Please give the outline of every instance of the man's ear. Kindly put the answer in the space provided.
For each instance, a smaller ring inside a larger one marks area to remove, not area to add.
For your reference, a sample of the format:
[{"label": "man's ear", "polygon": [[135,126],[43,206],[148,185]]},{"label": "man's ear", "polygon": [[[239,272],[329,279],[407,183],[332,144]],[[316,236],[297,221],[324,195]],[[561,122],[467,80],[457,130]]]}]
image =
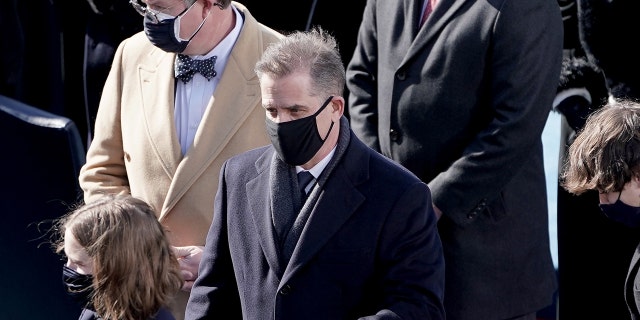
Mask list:
[{"label": "man's ear", "polygon": [[341,118],[344,113],[345,103],[345,101],[343,97],[339,96],[335,96],[332,100],[330,104],[331,104],[332,111],[332,115],[335,115],[337,119]]},{"label": "man's ear", "polygon": [[213,3],[215,3],[215,0],[196,0],[196,2],[199,1],[201,1],[203,6],[203,10],[202,14],[203,18],[208,15],[210,10],[212,10],[213,6]]}]

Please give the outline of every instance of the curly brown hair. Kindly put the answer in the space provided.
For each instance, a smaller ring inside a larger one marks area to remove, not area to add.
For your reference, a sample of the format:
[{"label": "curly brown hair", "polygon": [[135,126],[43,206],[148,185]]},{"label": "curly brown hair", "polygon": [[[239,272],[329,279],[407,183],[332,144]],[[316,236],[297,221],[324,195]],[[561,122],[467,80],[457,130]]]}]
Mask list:
[{"label": "curly brown hair", "polygon": [[640,103],[630,100],[623,100],[610,103],[589,116],[583,129],[579,132],[574,141],[569,147],[568,154],[562,169],[561,184],[568,191],[575,194],[580,194],[588,190],[597,190],[602,193],[617,192],[622,190],[625,184],[629,182],[635,176],[640,176]]}]

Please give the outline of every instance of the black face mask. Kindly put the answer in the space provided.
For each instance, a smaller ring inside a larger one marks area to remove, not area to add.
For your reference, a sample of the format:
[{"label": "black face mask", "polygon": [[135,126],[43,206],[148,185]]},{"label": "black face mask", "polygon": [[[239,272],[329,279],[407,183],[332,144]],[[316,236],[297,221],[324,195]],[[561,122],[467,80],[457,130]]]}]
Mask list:
[{"label": "black face mask", "polygon": [[156,23],[146,14],[144,18],[144,30],[147,37],[152,44],[166,52],[180,53],[185,50],[189,43],[202,27],[208,16],[204,19],[192,35],[185,41],[181,41],[176,37],[175,30],[175,24],[176,20],[190,9],[194,4],[184,10],[174,18],[161,20]]},{"label": "black face mask", "polygon": [[612,204],[599,204],[599,207],[608,218],[632,228],[636,228],[640,227],[640,207],[636,207],[628,205],[621,201],[620,198],[621,192],[616,202]]},{"label": "black face mask", "polygon": [[63,268],[62,280],[68,294],[80,305],[85,308],[91,308],[91,298],[93,294],[93,276],[91,275],[81,274],[70,268],[64,265]]},{"label": "black face mask", "polygon": [[326,107],[334,96],[330,96],[315,114],[310,116],[290,121],[278,123],[274,122],[267,118],[266,121],[266,128],[272,144],[283,161],[288,164],[293,165],[301,165],[309,161],[318,151],[321,148],[333,127],[334,123],[333,121],[324,139],[319,135],[315,119]]}]

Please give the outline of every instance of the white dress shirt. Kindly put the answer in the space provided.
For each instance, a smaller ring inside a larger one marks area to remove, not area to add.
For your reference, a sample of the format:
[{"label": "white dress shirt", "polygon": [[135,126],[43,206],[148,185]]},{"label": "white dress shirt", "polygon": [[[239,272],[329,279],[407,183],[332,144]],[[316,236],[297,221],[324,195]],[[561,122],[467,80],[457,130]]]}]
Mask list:
[{"label": "white dress shirt", "polygon": [[217,74],[213,79],[209,80],[197,72],[191,81],[185,83],[176,79],[176,86],[174,119],[179,141],[181,146],[182,155],[184,156],[192,145],[202,119],[211,101],[214,97],[214,93],[217,86],[223,73],[231,51],[240,33],[243,24],[243,20],[242,16],[235,7],[231,6],[236,16],[236,24],[232,31],[215,47],[210,52],[205,55],[195,55],[190,57],[194,59],[206,59],[216,55],[217,57],[214,68]]}]

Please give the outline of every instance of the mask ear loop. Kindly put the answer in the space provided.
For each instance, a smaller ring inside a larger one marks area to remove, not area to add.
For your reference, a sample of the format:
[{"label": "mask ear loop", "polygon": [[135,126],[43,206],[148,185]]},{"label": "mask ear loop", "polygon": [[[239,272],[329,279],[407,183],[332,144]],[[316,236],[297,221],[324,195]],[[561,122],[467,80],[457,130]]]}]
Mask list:
[{"label": "mask ear loop", "polygon": [[[200,30],[210,15],[210,10],[207,15],[188,39],[185,40],[188,42],[190,42]],[[176,17],[175,23],[179,26],[180,26],[180,21],[183,16],[194,6],[197,1],[194,1],[190,7],[186,9]],[[221,7],[220,5],[216,3],[216,4],[220,6]],[[179,37],[179,33],[177,36]]]},{"label": "mask ear loop", "polygon": [[[332,100],[334,96],[330,96],[323,104],[319,110],[314,114],[311,116],[316,117],[329,105],[329,104]],[[329,129],[327,133],[322,141],[324,142],[327,138],[331,131],[335,123],[332,121]]]},{"label": "mask ear loop", "polygon": [[203,20],[199,25],[198,27],[194,32],[189,38],[188,41],[191,41],[200,30],[203,26],[207,19],[210,15],[210,11],[209,13]]},{"label": "mask ear loop", "polygon": [[[209,12],[192,35],[188,40],[189,41],[196,35],[203,26],[206,21],[210,15],[211,11],[209,11]],[[212,5],[219,7],[220,10],[224,10],[224,8],[220,3],[216,2]],[[198,1],[197,0],[193,2],[195,3],[194,4]]]},{"label": "mask ear loop", "polygon": [[315,117],[316,117],[326,108],[333,98],[335,96],[329,96],[329,97],[322,105],[319,109],[320,110],[316,111],[313,115],[310,116]]}]

